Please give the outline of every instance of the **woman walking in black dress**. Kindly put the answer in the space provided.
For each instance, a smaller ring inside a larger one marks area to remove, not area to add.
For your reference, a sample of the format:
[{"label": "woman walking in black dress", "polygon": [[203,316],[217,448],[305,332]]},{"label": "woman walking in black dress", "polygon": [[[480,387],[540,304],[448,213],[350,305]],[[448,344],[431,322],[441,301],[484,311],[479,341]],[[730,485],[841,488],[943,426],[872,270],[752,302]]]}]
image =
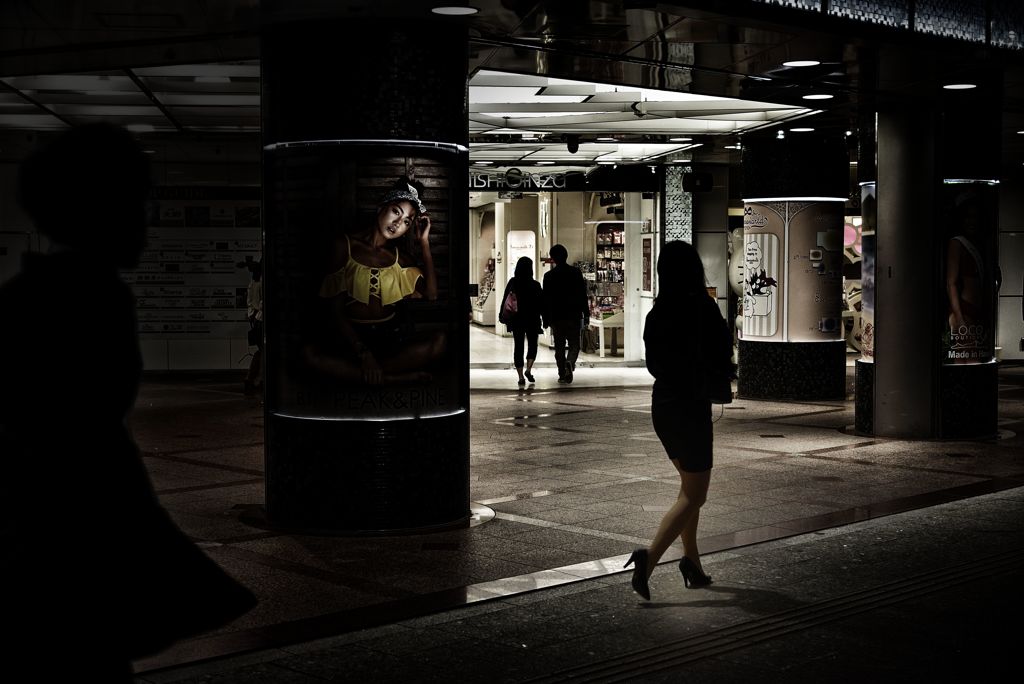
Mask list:
[{"label": "woman walking in black dress", "polygon": [[712,578],[703,572],[697,545],[697,530],[700,508],[706,501],[712,466],[712,431],[711,408],[706,379],[717,374],[733,375],[732,337],[715,301],[707,293],[703,264],[695,248],[687,242],[673,241],[663,247],[658,261],[659,293],[646,321],[644,336],[647,367],[655,379],[652,394],[652,420],[656,433],[680,476],[680,489],[676,502],[665,515],[650,546],[633,552],[625,566],[634,565],[632,588],[645,599],[650,599],[648,580],[655,566],[677,536],[681,538],[685,552],[679,566],[686,587],[693,588],[709,585]]},{"label": "woman walking in black dress", "polygon": [[[513,362],[518,374],[518,385],[523,388],[528,380],[531,384],[535,382],[532,370],[537,354],[538,336],[542,329],[541,325],[543,301],[543,293],[540,283],[533,278],[533,260],[528,257],[521,257],[517,262],[513,278],[508,281],[502,300],[502,309],[499,315],[500,322],[504,323],[513,336],[514,342],[514,355]],[[515,302],[514,308],[509,306],[510,299]]]}]

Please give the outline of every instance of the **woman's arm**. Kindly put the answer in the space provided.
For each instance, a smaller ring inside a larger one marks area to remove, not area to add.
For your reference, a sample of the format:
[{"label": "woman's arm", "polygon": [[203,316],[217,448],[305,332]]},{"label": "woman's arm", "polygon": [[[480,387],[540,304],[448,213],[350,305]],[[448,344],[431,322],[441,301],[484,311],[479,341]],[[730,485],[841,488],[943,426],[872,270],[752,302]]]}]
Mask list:
[{"label": "woman's arm", "polygon": [[425,285],[424,292],[424,298],[433,301],[437,299],[438,294],[436,273],[431,252],[429,238],[431,223],[430,216],[425,213],[417,217],[417,229],[414,237],[419,241],[421,247]]}]

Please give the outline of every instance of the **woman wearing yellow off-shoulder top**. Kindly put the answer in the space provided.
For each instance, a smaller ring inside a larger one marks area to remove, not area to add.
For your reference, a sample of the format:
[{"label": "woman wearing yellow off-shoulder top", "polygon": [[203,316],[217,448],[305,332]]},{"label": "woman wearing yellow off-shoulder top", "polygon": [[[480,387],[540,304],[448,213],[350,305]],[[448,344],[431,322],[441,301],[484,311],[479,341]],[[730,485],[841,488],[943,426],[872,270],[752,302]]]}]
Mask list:
[{"label": "woman wearing yellow off-shoulder top", "polygon": [[[378,205],[374,220],[362,231],[344,235],[336,241],[330,271],[322,282],[319,294],[330,306],[332,315],[321,340],[305,347],[306,361],[313,369],[347,382],[377,385],[430,380],[431,374],[425,369],[445,351],[445,336],[440,331],[417,335],[399,306],[403,300],[417,298],[437,300],[437,279],[430,247],[431,220],[421,198],[422,186],[403,176],[388,190]],[[417,266],[408,252],[397,245],[409,242],[409,236],[420,245],[421,263]]]}]

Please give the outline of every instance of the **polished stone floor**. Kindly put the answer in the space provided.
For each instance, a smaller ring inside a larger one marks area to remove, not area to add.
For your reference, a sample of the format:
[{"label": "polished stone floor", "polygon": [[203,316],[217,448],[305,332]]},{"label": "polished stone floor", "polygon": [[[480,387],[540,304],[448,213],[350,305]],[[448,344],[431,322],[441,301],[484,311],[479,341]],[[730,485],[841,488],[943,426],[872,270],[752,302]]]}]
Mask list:
[{"label": "polished stone floor", "polygon": [[[467,529],[404,537],[352,538],[280,534],[252,524],[262,502],[263,420],[259,399],[242,396],[240,382],[222,376],[152,377],[145,383],[131,421],[160,498],[180,526],[226,569],[258,593],[260,605],[236,623],[135,664],[144,681],[173,681],[193,676],[201,663],[230,662],[229,669],[247,661],[217,659],[232,656],[267,661],[284,652],[301,659],[304,648],[348,651],[350,645],[381,638],[381,647],[411,630],[411,641],[427,649],[447,639],[466,646],[481,636],[424,630],[421,625],[473,621],[505,606],[527,616],[550,600],[559,606],[587,593],[581,607],[607,601],[632,630],[638,618],[620,614],[636,606],[620,567],[628,551],[647,542],[676,493],[677,479],[649,425],[650,378],[642,368],[581,364],[573,386],[557,385],[553,365],[538,367],[536,386],[520,392],[513,371],[496,366],[471,370],[471,494],[480,521]],[[701,544],[711,573],[721,575],[750,549],[752,554],[872,528],[871,524],[915,511],[926,521],[933,507],[995,494],[1019,503],[1024,470],[1024,368],[1009,365],[1000,372],[1000,439],[989,442],[909,441],[853,435],[852,402],[771,402],[739,400],[724,409],[716,427],[716,462],[709,499],[701,515]],[[749,598],[771,589],[755,573],[725,574],[745,577],[743,587],[720,585]],[[787,563],[784,580],[796,590],[811,566]],[[674,572],[672,550],[655,577],[658,592]],[[288,678],[276,669],[272,678],[229,679],[225,681],[323,681],[315,678]],[[842,561],[840,547],[827,546],[826,569]],[[813,593],[788,599],[810,604],[827,598]],[[525,671],[501,680],[518,681],[538,674]],[[600,638],[588,649],[606,650]],[[731,624],[725,614],[714,626]],[[669,605],[681,598],[676,586]],[[643,632],[657,632],[656,621]]]}]

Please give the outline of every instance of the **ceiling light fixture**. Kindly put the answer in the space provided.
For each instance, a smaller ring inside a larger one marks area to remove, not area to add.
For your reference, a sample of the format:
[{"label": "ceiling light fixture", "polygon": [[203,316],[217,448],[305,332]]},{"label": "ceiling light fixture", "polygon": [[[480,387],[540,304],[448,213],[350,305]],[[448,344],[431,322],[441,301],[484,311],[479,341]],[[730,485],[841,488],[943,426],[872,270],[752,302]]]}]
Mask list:
[{"label": "ceiling light fixture", "polygon": [[952,90],[962,90],[973,89],[977,87],[976,84],[966,83],[956,83],[952,84],[943,85],[943,89]]},{"label": "ceiling light fixture", "polygon": [[538,165],[553,165],[557,162],[551,161],[539,161],[535,163]]},{"label": "ceiling light fixture", "polygon": [[474,164],[479,165],[491,165],[495,162],[491,161],[475,161]]},{"label": "ceiling light fixture", "polygon": [[692,138],[688,137],[673,137],[668,139],[671,142],[687,142],[692,141]]},{"label": "ceiling light fixture", "polygon": [[595,140],[602,142],[617,142],[617,138],[611,137],[599,137]]},{"label": "ceiling light fixture", "polygon": [[479,11],[477,8],[469,6],[439,6],[431,9],[431,12],[435,14],[447,16],[467,16],[475,14]]},{"label": "ceiling light fixture", "polygon": [[812,132],[816,129],[809,127],[798,127],[794,128],[789,128],[790,132]]},{"label": "ceiling light fixture", "polygon": [[738,143],[733,145],[726,145],[725,144],[724,149],[728,149],[737,150],[741,149],[741,147]]},{"label": "ceiling light fixture", "polygon": [[815,94],[810,94],[802,96],[802,99],[809,100],[821,100],[832,99],[834,96],[830,94],[820,93]]},{"label": "ceiling light fixture", "polygon": [[596,163],[600,165],[614,165],[617,163],[613,161],[597,161]]},{"label": "ceiling light fixture", "polygon": [[816,60],[794,60],[788,61],[782,63],[783,66],[790,67],[807,67],[816,66],[821,64],[821,62]]}]

